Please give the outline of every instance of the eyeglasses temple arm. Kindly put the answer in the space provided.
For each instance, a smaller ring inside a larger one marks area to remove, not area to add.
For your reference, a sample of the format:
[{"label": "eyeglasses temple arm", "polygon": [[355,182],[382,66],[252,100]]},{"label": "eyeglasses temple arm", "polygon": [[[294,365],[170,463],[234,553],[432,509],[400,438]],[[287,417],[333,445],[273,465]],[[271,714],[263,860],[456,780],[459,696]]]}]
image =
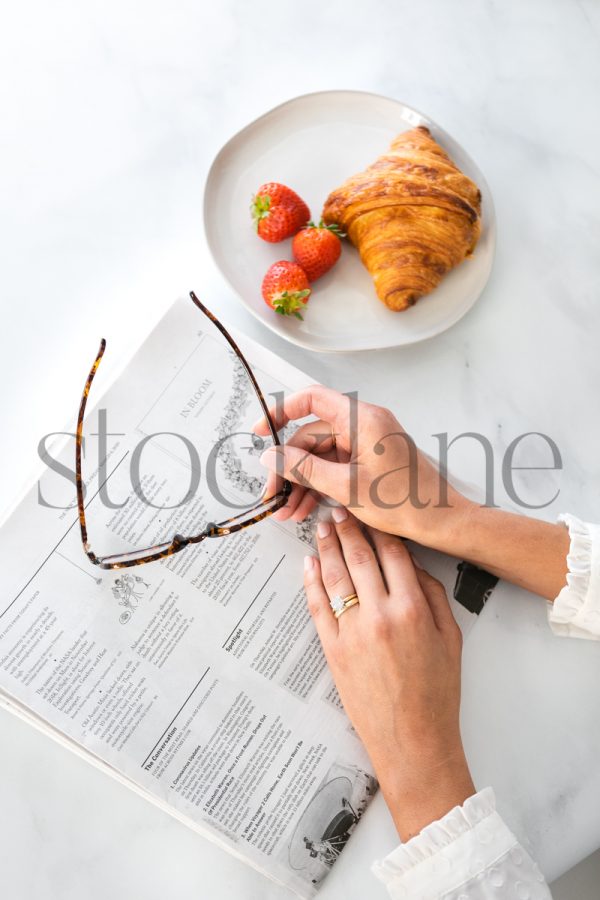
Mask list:
[{"label": "eyeglasses temple arm", "polygon": [[84,501],[84,488],[82,478],[82,457],[83,425],[88,396],[95,375],[106,348],[106,340],[102,339],[94,362],[87,377],[81,399],[77,421],[76,436],[76,482],[78,513],[82,540],[86,553],[90,554],[87,539],[87,532]]},{"label": "eyeglasses temple arm", "polygon": [[204,305],[198,298],[193,291],[190,291],[190,297],[197,307],[209,318],[222,334],[234,351],[236,355],[242,364],[253,386],[266,420],[269,426],[273,440],[276,445],[280,445],[280,441],[265,400],[254,375],[242,352],[226,329],[221,323]]}]

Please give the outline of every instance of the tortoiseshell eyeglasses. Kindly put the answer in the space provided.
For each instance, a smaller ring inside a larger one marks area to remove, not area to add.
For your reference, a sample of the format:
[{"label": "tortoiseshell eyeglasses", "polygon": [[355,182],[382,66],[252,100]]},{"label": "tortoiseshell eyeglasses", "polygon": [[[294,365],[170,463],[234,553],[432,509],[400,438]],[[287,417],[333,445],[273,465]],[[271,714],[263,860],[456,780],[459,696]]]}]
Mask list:
[{"label": "tortoiseshell eyeglasses", "polygon": [[[87,400],[93,380],[105,350],[106,343],[103,339],[86,381],[79,409],[76,434],[76,481],[78,513],[84,551],[92,563],[104,569],[116,569],[145,564],[171,556],[191,544],[201,543],[205,538],[221,537],[237,532],[261,521],[285,505],[291,491],[291,483],[284,479],[281,489],[271,497],[264,498],[254,506],[235,516],[219,523],[210,522],[197,534],[185,536],[179,533],[174,534],[170,541],[142,549],[110,555],[98,556],[91,549],[88,539],[82,475],[82,458],[83,426]],[[232,349],[249,380],[269,427],[271,437],[275,446],[281,443],[261,390],[249,365],[241,351],[227,330],[196,296],[194,292],[190,292],[191,299],[198,309],[213,323]]]}]

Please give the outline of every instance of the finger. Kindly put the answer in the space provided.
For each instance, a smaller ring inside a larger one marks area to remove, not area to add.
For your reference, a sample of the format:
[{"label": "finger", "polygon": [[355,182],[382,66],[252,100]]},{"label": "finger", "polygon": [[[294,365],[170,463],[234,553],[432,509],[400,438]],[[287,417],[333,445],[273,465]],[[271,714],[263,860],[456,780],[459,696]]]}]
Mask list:
[{"label": "finger", "polygon": [[[260,498],[264,502],[276,496],[283,489],[283,480],[279,473],[272,471],[268,471]],[[292,503],[294,510],[301,498],[294,498],[294,485],[286,500],[285,505],[281,507],[272,514],[275,520],[283,521],[290,517],[291,513],[289,509],[290,503]],[[305,489],[301,489],[303,494]]]},{"label": "finger", "polygon": [[327,423],[319,420],[303,424],[288,438],[284,441],[284,445],[297,447],[331,461],[346,462],[350,459],[350,449],[347,445],[347,436],[335,433],[333,427]]},{"label": "finger", "polygon": [[[281,491],[282,483],[281,476],[275,471],[268,471],[262,496],[265,499],[270,498],[277,494],[280,489]],[[288,498],[288,503],[291,498],[291,494]],[[283,507],[281,511],[287,507]]]},{"label": "finger", "polygon": [[[284,427],[289,421],[304,418],[310,415],[314,415],[328,423],[344,433],[348,433],[349,429],[350,409],[350,401],[348,397],[332,389],[319,385],[314,385],[286,397],[282,403],[270,408],[269,413],[277,431]],[[259,435],[267,435],[271,432],[265,417],[254,424],[253,431]]]},{"label": "finger", "polygon": [[287,500],[286,505],[279,510],[274,514],[274,518],[278,521],[285,521],[290,519],[296,510],[306,493],[306,489],[298,485],[293,485],[292,490]]},{"label": "finger", "polygon": [[317,540],[323,584],[330,600],[337,596],[343,599],[356,592],[355,587],[347,567],[336,531],[331,522],[325,521],[319,521],[317,528]]},{"label": "finger", "polygon": [[348,462],[351,456],[351,451],[348,434],[337,433],[333,426],[321,420],[316,420],[305,424],[299,427],[290,438],[285,440],[285,446],[293,446],[298,447],[329,460],[340,462]]},{"label": "finger", "polygon": [[387,597],[387,593],[382,574],[375,553],[361,529],[357,520],[343,507],[335,507],[332,511],[332,516],[347,568],[362,605],[367,609]]},{"label": "finger", "polygon": [[302,498],[295,510],[291,518],[296,522],[302,522],[310,515],[319,503],[319,496],[311,491],[307,491]]},{"label": "finger", "polygon": [[285,446],[295,446],[322,455],[331,450],[333,446],[332,426],[321,420],[316,420],[304,424],[298,427],[290,437],[285,439]]},{"label": "finger", "polygon": [[[285,446],[295,446],[306,451],[313,451],[331,461],[338,461],[338,455],[334,447],[331,427],[320,421],[303,424],[285,443]],[[300,514],[297,514],[297,510],[307,493],[305,488],[299,485],[294,485],[286,506],[273,515],[277,521],[285,521],[293,516],[295,521],[301,521],[307,517],[317,504],[319,497],[318,493],[307,498]],[[274,472],[269,472],[265,485],[265,497],[271,496],[276,492],[278,477]]]},{"label": "finger", "polygon": [[314,623],[326,654],[330,645],[339,634],[338,624],[331,609],[329,601],[322,579],[319,560],[312,556],[306,556],[304,562],[304,583],[309,611]]},{"label": "finger", "polygon": [[435,624],[440,631],[447,630],[453,630],[458,627],[450,606],[444,585],[432,576],[422,568],[416,568],[415,572],[421,588],[430,608]]},{"label": "finger", "polygon": [[271,471],[305,487],[327,495],[341,502],[348,493],[348,489],[350,482],[350,464],[331,461],[293,446],[286,446],[268,448],[260,458],[261,463]]},{"label": "finger", "polygon": [[389,592],[420,593],[421,589],[412,559],[402,540],[395,536],[370,527],[367,531],[373,542],[375,549],[385,580]]}]

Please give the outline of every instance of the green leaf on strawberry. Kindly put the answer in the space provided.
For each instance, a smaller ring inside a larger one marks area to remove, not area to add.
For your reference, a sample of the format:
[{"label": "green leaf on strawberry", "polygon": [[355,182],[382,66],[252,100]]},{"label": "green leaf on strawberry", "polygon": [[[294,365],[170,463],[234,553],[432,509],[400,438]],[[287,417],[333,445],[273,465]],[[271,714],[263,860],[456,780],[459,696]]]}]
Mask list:
[{"label": "green leaf on strawberry", "polygon": [[258,232],[258,226],[260,221],[268,216],[271,205],[271,199],[269,195],[257,195],[253,196],[250,208],[255,230]]},{"label": "green leaf on strawberry", "polygon": [[299,310],[306,302],[306,300],[311,292],[309,288],[304,290],[292,292],[285,291],[271,298],[271,305],[275,312],[281,315],[292,315],[298,319],[304,320]]}]

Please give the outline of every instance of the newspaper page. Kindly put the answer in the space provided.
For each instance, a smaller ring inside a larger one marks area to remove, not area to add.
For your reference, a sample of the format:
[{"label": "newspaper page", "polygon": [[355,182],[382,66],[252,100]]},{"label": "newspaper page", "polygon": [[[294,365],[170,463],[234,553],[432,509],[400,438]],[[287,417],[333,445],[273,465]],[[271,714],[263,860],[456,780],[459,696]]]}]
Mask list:
[{"label": "newspaper page", "polygon": [[[234,533],[196,543],[163,560],[109,571],[93,565],[83,551],[77,514],[74,475],[74,438],[70,438],[42,476],[0,530],[0,691],[6,703],[96,760],[201,832],[303,897],[312,896],[335,862],[378,787],[369,760],[344,713],[307,611],[302,584],[302,557],[313,548],[314,516],[304,523],[278,523],[270,517]],[[258,503],[265,477],[258,461],[264,445],[249,433],[257,417],[253,391],[235,355],[217,337],[213,326],[189,300],[177,300],[109,391],[94,400],[95,383],[90,392],[91,411],[86,419],[83,475],[89,540],[96,554],[128,552],[171,540],[175,532],[197,535],[210,521],[221,522]],[[238,340],[268,401],[310,383],[308,378],[250,340]],[[456,560],[426,564],[447,582],[456,580]],[[454,602],[464,631],[476,616]]]}]

